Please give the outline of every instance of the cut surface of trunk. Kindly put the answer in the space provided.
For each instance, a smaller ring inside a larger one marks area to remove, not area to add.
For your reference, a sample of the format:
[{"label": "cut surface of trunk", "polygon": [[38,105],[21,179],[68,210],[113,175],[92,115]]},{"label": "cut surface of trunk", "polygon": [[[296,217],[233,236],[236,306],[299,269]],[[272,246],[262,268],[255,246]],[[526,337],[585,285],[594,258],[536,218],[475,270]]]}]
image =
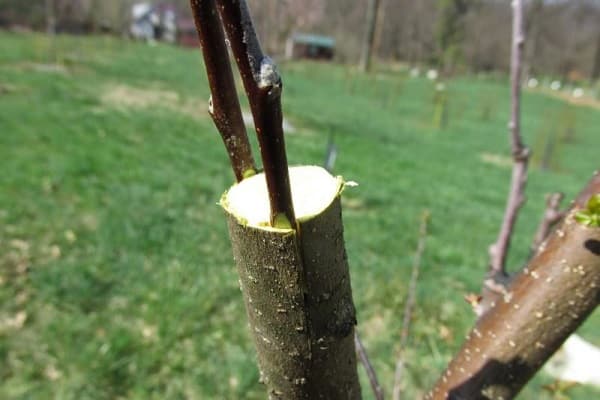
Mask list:
[{"label": "cut surface of trunk", "polygon": [[269,205],[265,177],[261,173],[234,185],[222,198],[221,203],[228,217],[229,231],[252,336],[257,350],[261,379],[266,384],[270,399],[361,399],[361,394],[357,374],[354,341],[355,309],[353,304],[347,258],[344,244],[341,214],[340,195],[345,185],[341,178],[336,178],[320,167],[292,167],[289,172],[298,229],[282,229],[269,226]]}]

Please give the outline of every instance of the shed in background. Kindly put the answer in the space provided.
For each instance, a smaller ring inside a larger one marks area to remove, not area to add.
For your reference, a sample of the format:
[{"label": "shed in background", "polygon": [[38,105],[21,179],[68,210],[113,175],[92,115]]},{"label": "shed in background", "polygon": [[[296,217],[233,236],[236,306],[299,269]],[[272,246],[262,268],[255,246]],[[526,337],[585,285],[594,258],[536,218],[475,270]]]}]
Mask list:
[{"label": "shed in background", "polygon": [[335,50],[335,40],[331,37],[320,35],[300,33],[295,33],[289,37],[286,43],[286,59],[308,59],[331,60],[333,59]]}]

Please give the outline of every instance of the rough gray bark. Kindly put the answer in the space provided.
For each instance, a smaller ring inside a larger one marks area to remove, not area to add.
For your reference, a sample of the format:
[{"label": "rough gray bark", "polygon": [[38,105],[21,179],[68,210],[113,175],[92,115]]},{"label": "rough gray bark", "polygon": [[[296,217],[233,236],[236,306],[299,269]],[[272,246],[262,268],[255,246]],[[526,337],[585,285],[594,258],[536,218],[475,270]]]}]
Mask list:
[{"label": "rough gray bark", "polygon": [[257,350],[262,380],[267,387],[270,399],[361,399],[361,393],[357,373],[354,341],[355,309],[353,304],[348,266],[344,242],[339,195],[324,212],[306,221],[299,222],[298,236],[294,230],[260,229],[242,225],[233,215],[229,215],[229,231],[251,330]]},{"label": "rough gray bark", "polygon": [[594,310],[600,302],[600,229],[587,227],[574,221],[574,209],[540,249],[530,263],[514,280],[507,291],[477,323],[464,344],[426,399],[430,400],[451,399],[487,400],[512,399],[560,346]]}]

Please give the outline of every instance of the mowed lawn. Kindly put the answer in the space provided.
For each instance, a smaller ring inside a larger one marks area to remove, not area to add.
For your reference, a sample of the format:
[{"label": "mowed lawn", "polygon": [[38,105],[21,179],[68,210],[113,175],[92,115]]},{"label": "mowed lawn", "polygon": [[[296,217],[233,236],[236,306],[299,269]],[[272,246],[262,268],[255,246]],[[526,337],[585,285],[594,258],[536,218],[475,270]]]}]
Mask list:
[{"label": "mowed lawn", "polygon": [[[215,203],[234,180],[223,145],[206,111],[209,94],[199,51],[127,42],[114,39],[59,37],[52,43],[43,36],[0,33],[0,399],[264,399],[266,393],[260,384],[222,211]],[[335,172],[360,184],[344,193],[345,234],[360,332],[387,393],[391,391],[403,310],[422,210],[429,209],[432,216],[417,294],[404,382],[407,399],[417,399],[435,381],[475,319],[463,295],[478,291],[487,265],[487,247],[495,238],[502,216],[511,171],[507,134],[509,90],[506,76],[464,77],[444,81],[447,110],[441,110],[434,83],[423,77],[411,78],[405,69],[384,68],[366,77],[344,66],[308,63],[280,63],[284,84],[284,113],[295,129],[286,136],[290,164],[322,164],[330,137],[339,149]],[[562,190],[570,200],[599,166],[600,110],[595,105],[579,106],[544,94],[526,92],[523,101],[523,135],[535,152],[527,191],[528,201],[520,216],[509,262],[515,269],[524,261],[544,206],[544,194]],[[524,399],[555,399],[558,395],[542,387],[553,380],[542,372],[520,396]],[[597,311],[579,331],[585,338],[600,346],[600,317]],[[600,391],[578,386],[562,394],[572,399],[600,398]],[[360,369],[365,399],[372,398],[364,372]]]}]

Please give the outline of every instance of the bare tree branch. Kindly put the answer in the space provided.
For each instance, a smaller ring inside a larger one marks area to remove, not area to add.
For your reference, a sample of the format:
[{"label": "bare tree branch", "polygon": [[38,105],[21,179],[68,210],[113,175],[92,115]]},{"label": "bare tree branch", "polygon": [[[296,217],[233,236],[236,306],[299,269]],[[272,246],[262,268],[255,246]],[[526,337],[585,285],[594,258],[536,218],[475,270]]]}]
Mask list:
[{"label": "bare tree branch", "polygon": [[507,276],[505,264],[513,231],[519,211],[525,200],[524,194],[527,178],[527,170],[530,151],[523,143],[520,131],[520,104],[521,66],[524,41],[523,20],[523,9],[522,0],[513,0],[512,4],[513,10],[513,29],[511,59],[511,117],[509,126],[512,154],[514,162],[509,195],[501,228],[496,242],[490,248],[490,276]]},{"label": "bare tree branch", "polygon": [[355,329],[355,346],[357,354],[366,371],[368,378],[376,400],[384,400],[384,393],[382,388],[379,383],[374,369],[370,361],[367,353],[357,331]]},{"label": "bare tree branch", "polygon": [[251,152],[251,148],[248,138],[238,98],[223,31],[214,0],[189,0],[192,10],[201,46],[211,92],[211,98],[209,104],[209,112],[221,136],[227,150],[234,173],[238,182],[244,178],[256,174],[256,167]]},{"label": "bare tree branch", "polygon": [[282,81],[275,64],[272,59],[264,55],[253,25],[249,10],[245,0],[232,1],[222,0],[216,0],[219,10],[250,104],[260,147],[264,170],[266,177],[271,209],[271,225],[281,227],[295,227],[296,223],[293,207],[289,179],[288,166],[282,124],[282,112],[281,103]]},{"label": "bare tree branch", "polygon": [[548,194],[546,197],[546,207],[543,216],[537,229],[531,249],[532,254],[534,254],[548,236],[551,231],[551,228],[564,217],[565,213],[560,211],[560,205],[565,194],[558,192],[556,193]]},{"label": "bare tree branch", "polygon": [[404,363],[403,354],[408,342],[412,317],[412,313],[416,302],[416,292],[420,267],[423,254],[425,250],[426,241],[430,212],[426,209],[422,215],[420,224],[418,244],[413,262],[411,278],[409,285],[406,302],[405,301],[404,314],[400,342],[399,356],[396,365],[392,398],[395,400],[401,400],[401,381],[403,374]]},{"label": "bare tree branch", "polygon": [[600,300],[600,228],[588,227],[574,220],[578,210],[573,209],[558,228],[551,235],[546,246],[537,253],[528,265],[512,282],[503,298],[499,299],[478,321],[461,349],[451,362],[430,393],[426,396],[426,400],[469,399],[512,399],[562,344],[596,308]]}]

